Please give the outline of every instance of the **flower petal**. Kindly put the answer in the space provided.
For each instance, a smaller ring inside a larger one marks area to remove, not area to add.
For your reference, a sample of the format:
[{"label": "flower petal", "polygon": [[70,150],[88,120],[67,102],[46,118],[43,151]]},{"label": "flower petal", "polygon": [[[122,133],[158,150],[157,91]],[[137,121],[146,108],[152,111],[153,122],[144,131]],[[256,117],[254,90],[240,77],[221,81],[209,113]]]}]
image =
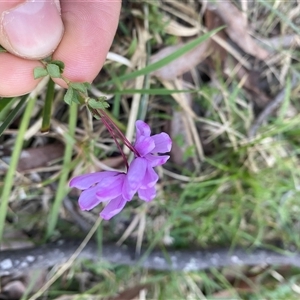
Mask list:
[{"label": "flower petal", "polygon": [[70,187],[75,187],[79,189],[83,190],[87,189],[93,185],[99,182],[104,178],[111,176],[114,176],[119,173],[118,172],[112,171],[102,171],[104,172],[99,172],[81,175],[79,176],[77,176],[72,179],[71,180],[69,184]]},{"label": "flower petal", "polygon": [[150,129],[149,125],[144,122],[140,120],[137,120],[135,124],[136,126],[136,140],[137,140],[142,136],[149,137],[151,133],[151,129]]},{"label": "flower petal", "polygon": [[154,186],[158,180],[159,178],[159,177],[152,167],[148,166],[144,177],[142,181],[142,185],[141,185],[140,189],[147,189]]},{"label": "flower petal", "polygon": [[138,191],[138,195],[140,199],[148,202],[154,199],[156,195],[156,190],[154,186],[153,187],[146,189],[139,189]]},{"label": "flower petal", "polygon": [[90,210],[92,209],[100,203],[103,201],[95,196],[98,189],[97,185],[93,187],[91,187],[82,192],[79,198],[78,203],[81,210]]},{"label": "flower petal", "polygon": [[103,202],[108,201],[117,197],[121,195],[122,193],[122,189],[124,181],[126,175],[124,174],[118,174],[118,175],[105,178],[97,185],[98,189],[96,195]]},{"label": "flower petal", "polygon": [[154,167],[165,164],[166,162],[166,161],[171,157],[167,155],[157,156],[151,154],[147,154],[145,157],[147,160],[149,166]]},{"label": "flower petal", "polygon": [[140,137],[137,141],[134,147],[140,155],[142,157],[143,157],[148,154],[152,152],[154,151],[152,151],[155,147],[155,143],[152,138],[153,137]]},{"label": "flower petal", "polygon": [[170,137],[167,133],[162,132],[162,133],[151,136],[155,144],[155,147],[152,152],[161,153],[165,153],[170,151],[172,146],[172,141]]},{"label": "flower petal", "polygon": [[124,207],[127,201],[121,196],[118,197],[110,201],[102,211],[100,214],[100,215],[103,219],[108,220],[120,212]]},{"label": "flower petal", "polygon": [[144,177],[146,172],[147,166],[147,160],[143,158],[138,157],[133,160],[129,167],[128,172],[124,181],[122,193],[123,197],[128,201],[130,201],[138,189],[142,184],[142,180]]}]

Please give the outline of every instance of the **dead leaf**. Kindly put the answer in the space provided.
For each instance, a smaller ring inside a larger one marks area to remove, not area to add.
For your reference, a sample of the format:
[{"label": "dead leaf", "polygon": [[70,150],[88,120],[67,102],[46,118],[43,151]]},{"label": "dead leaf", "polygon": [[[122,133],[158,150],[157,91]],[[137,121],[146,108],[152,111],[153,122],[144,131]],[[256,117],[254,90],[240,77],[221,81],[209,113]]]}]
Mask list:
[{"label": "dead leaf", "polygon": [[[202,43],[193,49],[167,65],[153,72],[152,74],[164,80],[171,80],[187,72],[196,66],[201,62],[206,59],[206,58],[210,53],[210,40],[206,40],[206,41]],[[157,53],[151,57],[151,63],[154,63],[166,57],[185,45],[182,43],[178,45],[169,46],[164,48]]]},{"label": "dead leaf", "polygon": [[[215,50],[211,53],[210,58],[212,61],[215,69],[222,67],[223,63],[228,55],[226,50],[218,43],[213,39],[211,41],[211,48]],[[223,25],[223,21],[221,19],[214,11],[210,10],[206,10],[205,13],[205,24],[208,30],[209,31],[210,31],[217,28],[222,26]],[[215,34],[220,38],[225,41],[227,36],[224,29],[220,31]]]},{"label": "dead leaf", "polygon": [[212,295],[213,297],[213,299],[235,299],[233,298],[237,295],[231,290],[223,290],[218,292],[217,292]]},{"label": "dead leaf", "polygon": [[208,3],[208,8],[218,14],[219,16],[227,26],[226,31],[230,38],[244,51],[259,59],[264,60],[269,56],[269,52],[259,46],[249,34],[249,30],[247,24],[247,20],[241,11],[229,1],[217,1],[213,3],[215,4]]},{"label": "dead leaf", "polygon": [[151,288],[149,284],[141,284],[143,285],[139,285],[129,288],[126,290],[120,293],[117,296],[109,298],[108,300],[132,300],[136,298],[142,290]]},{"label": "dead leaf", "polygon": [[[6,284],[2,289],[2,291],[0,295],[1,299],[20,299],[23,295],[26,290],[24,283],[19,280],[13,280]],[[2,294],[4,298],[2,298]]]},{"label": "dead leaf", "polygon": [[95,156],[91,156],[91,159],[96,167],[97,167],[97,172],[104,171],[102,170],[106,170],[109,168],[116,168],[124,164],[124,160],[122,156],[118,156],[107,158],[103,160],[99,161]]},{"label": "dead leaf", "polygon": [[30,148],[22,151],[21,154],[18,165],[18,171],[21,172],[23,171],[37,168],[47,166],[50,161],[60,158],[63,155],[64,147],[62,144],[56,143],[54,144],[47,144],[47,145],[35,148]]}]

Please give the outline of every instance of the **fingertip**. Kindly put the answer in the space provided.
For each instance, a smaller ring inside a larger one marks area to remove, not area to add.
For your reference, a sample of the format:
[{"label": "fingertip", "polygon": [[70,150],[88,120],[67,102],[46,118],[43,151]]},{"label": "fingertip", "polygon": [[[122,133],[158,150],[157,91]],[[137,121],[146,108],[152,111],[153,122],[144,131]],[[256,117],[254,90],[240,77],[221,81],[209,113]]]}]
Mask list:
[{"label": "fingertip", "polygon": [[[62,17],[65,27],[65,33],[63,39],[53,55],[53,59],[60,60],[65,63],[65,68],[64,75],[70,80],[76,82],[92,82],[99,72],[103,65],[112,42],[117,28],[119,18],[121,3],[120,1],[108,1],[104,2],[100,1],[92,2],[75,2],[67,0],[61,1]],[[55,81],[63,86],[65,86],[60,80]]]},{"label": "fingertip", "polygon": [[53,0],[49,1],[26,1],[2,12],[0,20],[1,21],[0,30],[0,42],[9,52],[21,57],[32,59],[40,59],[48,56],[53,53],[53,52],[59,43],[63,35],[64,29],[57,3]]}]

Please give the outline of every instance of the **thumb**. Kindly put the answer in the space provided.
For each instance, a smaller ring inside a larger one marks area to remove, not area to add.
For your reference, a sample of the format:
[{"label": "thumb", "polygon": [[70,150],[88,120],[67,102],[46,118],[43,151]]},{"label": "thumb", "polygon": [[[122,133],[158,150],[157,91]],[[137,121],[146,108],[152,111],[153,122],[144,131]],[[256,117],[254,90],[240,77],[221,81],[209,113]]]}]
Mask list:
[{"label": "thumb", "polygon": [[7,3],[2,5],[0,0],[0,44],[10,52],[18,56],[30,59],[39,59],[50,55],[57,47],[63,35],[64,28],[60,13],[59,0],[44,0],[40,1],[28,0],[14,7],[7,7]]}]

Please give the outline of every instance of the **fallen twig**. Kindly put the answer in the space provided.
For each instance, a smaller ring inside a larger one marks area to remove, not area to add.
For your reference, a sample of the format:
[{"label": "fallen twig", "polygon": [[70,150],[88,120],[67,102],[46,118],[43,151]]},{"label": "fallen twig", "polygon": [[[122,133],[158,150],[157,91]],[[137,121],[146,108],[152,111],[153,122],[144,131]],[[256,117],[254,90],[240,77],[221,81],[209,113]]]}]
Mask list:
[{"label": "fallen twig", "polygon": [[[96,261],[105,261],[113,264],[126,265],[138,265],[143,268],[161,270],[192,271],[236,265],[257,265],[261,264],[276,265],[290,265],[300,267],[300,253],[297,252],[285,255],[272,251],[261,249],[250,251],[243,249],[236,249],[232,251],[228,249],[218,249],[195,251],[179,251],[171,250],[167,253],[157,250],[153,251],[143,259],[143,251],[139,257],[135,257],[135,249],[124,246],[120,247],[113,245],[104,245],[100,255],[96,242],[90,241],[80,254],[79,257]],[[34,269],[46,268],[65,263],[79,246],[80,242],[63,240],[58,242],[32,248],[19,249],[15,250],[6,250],[0,252],[0,276],[8,275]]]}]

